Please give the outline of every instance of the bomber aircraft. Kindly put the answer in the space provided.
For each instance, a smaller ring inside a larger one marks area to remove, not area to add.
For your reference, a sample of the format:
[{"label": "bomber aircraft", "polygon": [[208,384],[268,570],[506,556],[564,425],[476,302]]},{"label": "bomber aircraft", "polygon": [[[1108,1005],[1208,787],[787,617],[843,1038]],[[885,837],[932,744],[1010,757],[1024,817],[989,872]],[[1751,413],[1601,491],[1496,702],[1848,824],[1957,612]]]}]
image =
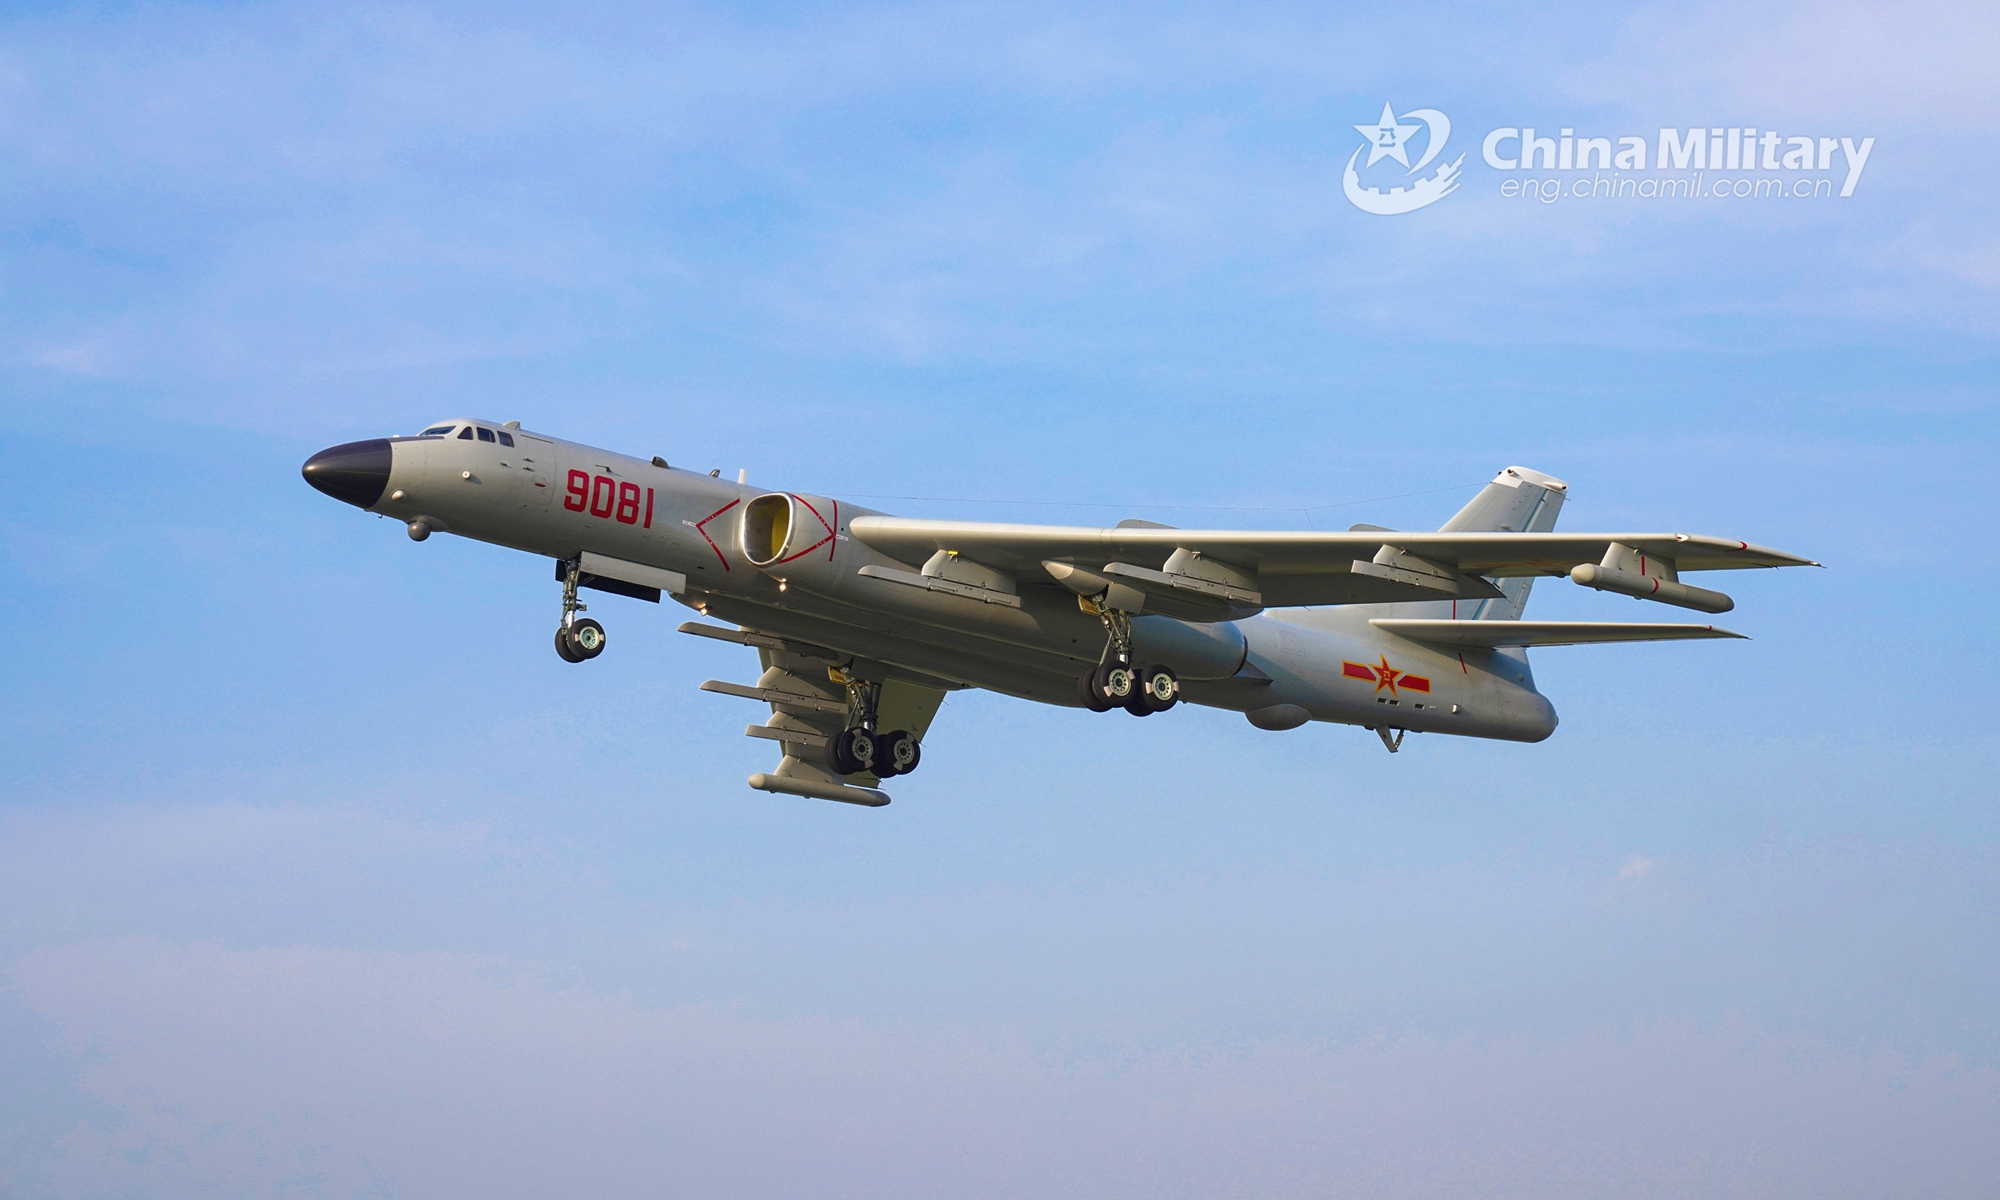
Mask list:
[{"label": "bomber aircraft", "polygon": [[891,802],[880,783],[916,769],[931,722],[948,691],[978,687],[1042,703],[1147,717],[1187,703],[1239,711],[1257,728],[1282,732],[1316,720],[1364,727],[1394,753],[1410,730],[1536,743],[1557,727],[1555,708],[1535,689],[1528,647],[1742,636],[1707,624],[1524,621],[1523,611],[1536,577],[1565,576],[1581,586],[1714,614],[1733,608],[1729,596],[1681,581],[1686,572],[1810,565],[1810,560],[1739,540],[1677,533],[1553,533],[1568,485],[1527,467],[1508,467],[1435,533],[1362,525],[1340,533],[1183,529],[1136,519],[1101,528],[896,518],[829,496],[773,490],[530,432],[515,423],[453,417],[404,436],[334,445],[305,461],[304,480],[326,495],[403,523],[415,542],[443,531],[552,559],[562,598],[554,650],[568,663],[586,663],[606,650],[606,632],[579,597],[590,588],[657,603],[663,595],[725,625],[690,620],[679,631],[756,649],[762,670],[753,685],[708,680],[702,690],[769,704],[771,716],[745,734],[779,743],[779,765],[748,778],[752,788],[876,807]]}]

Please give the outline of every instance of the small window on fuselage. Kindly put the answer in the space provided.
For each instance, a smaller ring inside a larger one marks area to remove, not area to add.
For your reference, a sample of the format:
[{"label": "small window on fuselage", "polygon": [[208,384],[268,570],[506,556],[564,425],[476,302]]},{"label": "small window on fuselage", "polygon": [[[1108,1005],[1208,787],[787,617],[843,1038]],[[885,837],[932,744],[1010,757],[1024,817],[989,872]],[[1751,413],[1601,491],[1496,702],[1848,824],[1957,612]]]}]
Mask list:
[{"label": "small window on fuselage", "polygon": [[503,431],[498,433],[499,442],[503,446],[511,448],[515,445],[513,438],[509,433]]},{"label": "small window on fuselage", "polygon": [[479,441],[490,443],[494,442],[495,438],[492,431],[482,427],[477,429],[477,436]]},{"label": "small window on fuselage", "polygon": [[424,430],[419,437],[445,437],[450,435],[456,426],[450,425],[443,425]]},{"label": "small window on fuselage", "polygon": [[471,440],[473,437],[473,428],[467,425],[458,435],[458,440]]}]

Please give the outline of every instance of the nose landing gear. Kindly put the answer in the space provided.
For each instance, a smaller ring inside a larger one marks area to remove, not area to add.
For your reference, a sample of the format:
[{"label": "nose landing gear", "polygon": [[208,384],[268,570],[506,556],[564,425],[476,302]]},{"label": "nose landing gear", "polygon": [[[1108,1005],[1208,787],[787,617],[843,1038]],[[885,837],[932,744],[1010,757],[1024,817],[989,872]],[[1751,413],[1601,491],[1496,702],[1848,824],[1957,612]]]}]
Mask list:
[{"label": "nose landing gear", "polygon": [[606,634],[602,625],[593,619],[578,618],[577,614],[588,610],[577,598],[581,570],[579,558],[568,560],[563,592],[561,621],[555,635],[555,650],[566,662],[579,663],[596,657],[606,647]]}]

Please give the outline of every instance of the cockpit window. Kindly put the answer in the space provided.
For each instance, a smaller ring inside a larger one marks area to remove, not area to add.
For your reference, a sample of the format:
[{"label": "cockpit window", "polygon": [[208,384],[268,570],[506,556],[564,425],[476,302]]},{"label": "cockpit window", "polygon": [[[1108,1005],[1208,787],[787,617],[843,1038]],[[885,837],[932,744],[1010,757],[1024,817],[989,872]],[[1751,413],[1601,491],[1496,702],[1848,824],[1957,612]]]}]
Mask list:
[{"label": "cockpit window", "polygon": [[417,436],[424,437],[441,437],[448,436],[456,426],[448,424],[427,429]]},{"label": "cockpit window", "polygon": [[477,429],[477,436],[479,441],[490,443],[495,441],[493,432],[482,427]]},{"label": "cockpit window", "polygon": [[458,436],[458,440],[471,440],[473,437],[473,427],[467,426],[461,430]]},{"label": "cockpit window", "polygon": [[503,446],[511,448],[515,445],[513,438],[509,433],[503,431],[498,433],[499,442]]}]

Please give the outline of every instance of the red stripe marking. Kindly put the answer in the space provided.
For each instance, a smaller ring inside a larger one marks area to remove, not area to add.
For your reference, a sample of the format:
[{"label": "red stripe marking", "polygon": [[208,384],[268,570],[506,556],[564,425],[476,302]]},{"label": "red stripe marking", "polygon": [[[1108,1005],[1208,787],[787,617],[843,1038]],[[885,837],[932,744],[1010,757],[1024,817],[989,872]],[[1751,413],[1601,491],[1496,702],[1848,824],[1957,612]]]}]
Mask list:
[{"label": "red stripe marking", "polygon": [[1405,674],[1397,682],[1398,686],[1404,689],[1428,693],[1431,689],[1431,682],[1428,678]]},{"label": "red stripe marking", "polygon": [[820,522],[829,533],[833,533],[833,528],[811,503],[802,496],[795,494],[789,494],[806,506]]},{"label": "red stripe marking", "polygon": [[1343,675],[1347,677],[1361,679],[1371,682],[1377,682],[1377,677],[1374,670],[1364,665],[1349,661],[1343,661]]},{"label": "red stripe marking", "polygon": [[794,554],[781,559],[774,565],[781,565],[803,557],[816,551],[819,547],[835,540],[832,535],[828,536]]},{"label": "red stripe marking", "polygon": [[[776,565],[781,565],[795,560],[815,551],[820,547],[835,541],[835,530],[810,502],[798,494],[788,494],[807,507],[827,531],[827,536],[796,553],[779,560]],[[832,556],[830,550],[830,562]]]},{"label": "red stripe marking", "polygon": [[730,565],[726,557],[714,541],[706,534],[705,525],[740,503],[740,498],[724,506],[694,525],[715,552],[724,567],[726,572],[731,570]]}]

